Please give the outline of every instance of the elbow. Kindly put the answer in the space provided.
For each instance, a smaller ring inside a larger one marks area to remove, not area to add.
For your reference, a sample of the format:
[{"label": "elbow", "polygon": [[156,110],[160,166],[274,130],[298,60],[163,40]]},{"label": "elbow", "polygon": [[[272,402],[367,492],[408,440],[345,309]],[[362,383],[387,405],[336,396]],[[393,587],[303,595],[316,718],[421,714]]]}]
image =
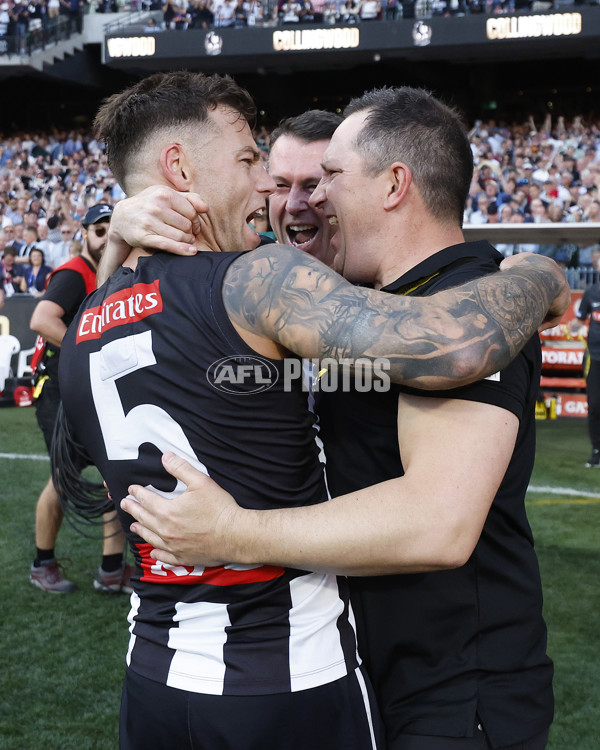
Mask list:
[{"label": "elbow", "polygon": [[449,570],[459,568],[465,565],[471,557],[474,549],[474,545],[469,545],[464,543],[458,543],[455,541],[447,544],[443,550],[439,550],[434,565],[435,569],[440,570]]},{"label": "elbow", "polygon": [[447,570],[459,568],[465,565],[471,557],[481,534],[481,527],[475,527],[468,518],[461,521],[457,519],[453,520],[446,519],[445,523],[439,524],[437,532],[432,535],[429,547],[429,558],[427,562],[431,570]]},{"label": "elbow", "polygon": [[509,364],[511,357],[509,345],[505,338],[501,337],[493,343],[488,340],[485,351],[482,351],[480,344],[473,344],[457,351],[453,355],[450,371],[455,386],[465,385],[469,384],[498,372]]}]

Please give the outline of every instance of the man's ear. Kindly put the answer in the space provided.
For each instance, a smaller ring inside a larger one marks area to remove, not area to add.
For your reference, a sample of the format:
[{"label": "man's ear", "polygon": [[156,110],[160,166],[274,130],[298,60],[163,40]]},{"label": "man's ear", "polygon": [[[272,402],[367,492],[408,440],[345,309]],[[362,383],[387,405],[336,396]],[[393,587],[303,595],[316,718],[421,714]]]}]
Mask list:
[{"label": "man's ear", "polygon": [[169,184],[176,190],[180,192],[190,192],[191,172],[189,168],[185,151],[182,145],[178,143],[169,143],[161,149],[160,160],[160,165],[163,175]]},{"label": "man's ear", "polygon": [[389,178],[388,189],[384,205],[384,210],[392,210],[398,207],[405,197],[412,182],[412,173],[408,166],[401,162],[394,162],[388,169]]}]

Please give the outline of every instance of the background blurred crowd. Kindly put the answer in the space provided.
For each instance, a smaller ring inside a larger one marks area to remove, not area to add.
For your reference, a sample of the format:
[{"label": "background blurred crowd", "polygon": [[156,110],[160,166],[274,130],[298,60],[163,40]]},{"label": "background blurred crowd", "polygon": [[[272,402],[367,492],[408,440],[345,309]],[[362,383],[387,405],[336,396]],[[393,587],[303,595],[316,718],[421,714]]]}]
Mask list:
[{"label": "background blurred crowd", "polygon": [[[332,24],[342,23],[346,25],[374,21],[395,21],[403,19],[424,19],[437,16],[454,17],[476,14],[500,14],[550,10],[561,5],[560,0],[165,0],[133,0],[132,7],[136,9],[163,10],[162,25],[153,23],[147,32],[169,29],[240,27],[259,25]],[[578,0],[575,4],[597,4],[599,0]],[[118,0],[110,0],[116,8]],[[566,0],[562,5],[573,4]]]},{"label": "background blurred crowd", "polygon": [[[0,288],[6,296],[22,293],[41,294],[48,273],[81,249],[81,220],[89,207],[97,203],[115,204],[124,194],[108,167],[102,145],[84,131],[58,131],[50,133],[20,133],[5,137],[0,134]],[[560,117],[553,122],[549,116],[537,125],[532,117],[521,123],[508,124],[492,120],[475,123],[469,134],[475,165],[473,180],[464,215],[465,224],[516,223],[600,222],[600,122],[586,122],[580,115],[568,121]],[[587,246],[523,244],[497,246],[504,255],[527,251],[548,254],[569,267],[596,268],[600,255],[600,243]],[[255,130],[255,138],[264,158],[268,158],[270,129],[261,126]]]}]

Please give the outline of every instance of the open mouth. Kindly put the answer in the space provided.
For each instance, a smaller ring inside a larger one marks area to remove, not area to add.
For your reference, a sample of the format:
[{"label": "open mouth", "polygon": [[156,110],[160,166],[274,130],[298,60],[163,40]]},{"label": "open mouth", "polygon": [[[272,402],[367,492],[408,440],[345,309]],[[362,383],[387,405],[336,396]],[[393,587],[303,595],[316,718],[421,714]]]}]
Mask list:
[{"label": "open mouth", "polygon": [[286,230],[289,242],[291,244],[299,248],[301,248],[313,240],[317,234],[318,228],[313,225],[289,225]]},{"label": "open mouth", "polygon": [[265,208],[260,208],[248,215],[246,219],[246,223],[249,223],[256,219],[259,219],[264,217],[265,212]]}]

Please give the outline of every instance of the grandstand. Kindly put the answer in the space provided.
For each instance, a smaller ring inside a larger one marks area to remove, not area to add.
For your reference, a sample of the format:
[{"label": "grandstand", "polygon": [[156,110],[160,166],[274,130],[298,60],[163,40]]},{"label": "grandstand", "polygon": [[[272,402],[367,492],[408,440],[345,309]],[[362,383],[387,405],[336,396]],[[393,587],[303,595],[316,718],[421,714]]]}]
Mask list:
[{"label": "grandstand", "polygon": [[160,33],[145,33],[147,19],[153,16],[159,30],[163,22],[162,10],[139,11],[136,0],[118,13],[100,13],[95,2],[86,7],[81,21],[68,26],[66,39],[63,27],[48,26],[28,32],[20,49],[17,37],[0,36],[0,76],[4,98],[12,104],[1,109],[1,129],[39,127],[49,120],[65,125],[89,121],[99,98],[152,71],[178,68],[231,73],[253,93],[265,118],[273,124],[283,115],[295,114],[313,105],[334,110],[365,88],[383,84],[423,85],[454,101],[472,120],[484,116],[518,117],[531,112],[541,117],[545,111],[588,114],[597,110],[600,6],[595,3],[517,2],[512,12],[509,4],[482,3],[478,14],[472,1],[461,12],[462,2],[423,0],[399,2],[396,19],[371,22],[349,24],[340,19],[333,25],[321,23],[281,24],[271,0],[264,0],[266,11],[262,25],[228,28],[165,30]]}]

